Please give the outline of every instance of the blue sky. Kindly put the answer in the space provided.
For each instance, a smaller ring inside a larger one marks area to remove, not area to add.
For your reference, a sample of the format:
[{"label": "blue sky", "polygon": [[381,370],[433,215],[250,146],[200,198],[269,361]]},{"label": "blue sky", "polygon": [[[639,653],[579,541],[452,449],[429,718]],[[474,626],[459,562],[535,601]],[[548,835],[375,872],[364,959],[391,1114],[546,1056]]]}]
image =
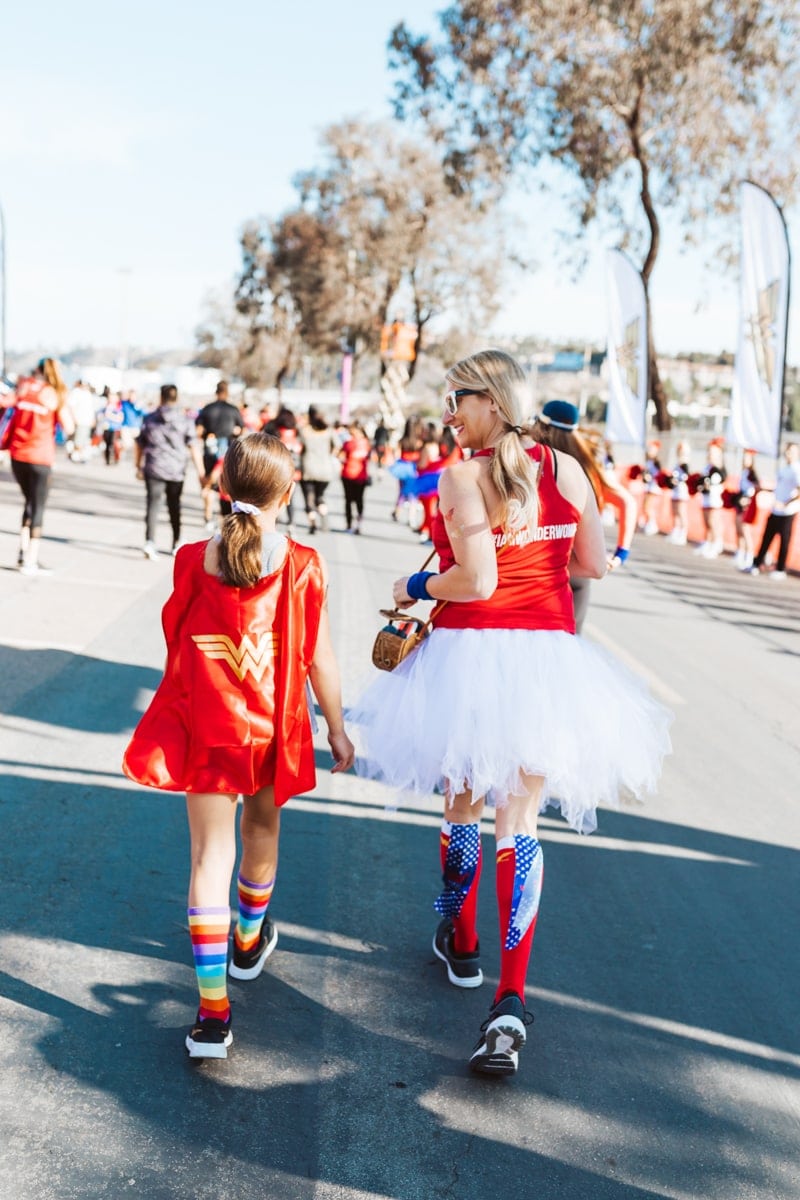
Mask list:
[{"label": "blue sky", "polygon": [[[432,30],[439,4],[426,0],[383,0],[371,5],[310,0],[279,4],[238,0],[226,5],[200,0],[142,0],[134,7],[78,0],[70,4],[33,2],[8,6],[1,25],[4,46],[0,108],[0,201],[6,218],[7,344],[12,351],[43,346],[58,354],[78,344],[190,346],[208,294],[229,291],[238,262],[238,234],[244,220],[262,213],[274,217],[294,202],[293,175],[319,163],[318,134],[328,124],[354,115],[388,117],[391,79],[386,66],[386,40],[393,23],[404,18],[416,31]],[[517,199],[540,268],[514,285],[494,330],[602,342],[606,325],[602,244],[594,242],[587,272],[574,284],[559,270],[552,225],[559,223],[551,203],[534,196]],[[733,349],[736,335],[736,281],[707,273],[697,257],[679,257],[677,239],[668,229],[652,292],[657,343],[664,351]],[[800,359],[800,321],[795,302],[788,361]]]}]

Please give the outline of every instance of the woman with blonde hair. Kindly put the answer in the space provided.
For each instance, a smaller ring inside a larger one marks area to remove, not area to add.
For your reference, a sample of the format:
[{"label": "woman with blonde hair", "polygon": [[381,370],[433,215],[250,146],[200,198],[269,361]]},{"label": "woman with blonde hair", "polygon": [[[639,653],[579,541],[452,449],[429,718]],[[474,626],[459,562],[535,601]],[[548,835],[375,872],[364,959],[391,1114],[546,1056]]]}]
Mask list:
[{"label": "woman with blonde hair", "polygon": [[51,358],[42,358],[31,375],[20,379],[11,400],[14,410],[4,441],[10,456],[12,471],[25,499],[21,526],[18,565],[23,574],[32,575],[49,573],[39,560],[39,555],[44,513],[55,456],[56,426],[60,424],[66,437],[71,437],[74,432],[74,422],[68,403],[68,393],[57,363]]},{"label": "woman with blonde hair", "polygon": [[226,986],[231,878],[236,856],[235,822],[238,796],[243,795],[241,823],[242,854],[237,883],[238,909],[229,974],[240,981],[256,979],[277,942],[277,929],[267,912],[276,876],[281,807],[294,795],[313,789],[316,780],[307,681],[311,684],[327,726],[334,773],[352,765],[354,750],[344,728],[338,669],[331,644],[327,608],[327,571],[317,552],[277,533],[276,522],[294,487],[294,458],[277,437],[253,432],[232,442],[225,456],[221,484],[233,507],[214,539],[181,547],[175,558],[174,590],[162,613],[168,655],[165,676],[126,749],[122,768],[132,780],[158,789],[186,792],[191,846],[188,921],[200,997],[196,1020],[184,1043],[192,1058],[225,1058],[232,1040],[230,1007]]},{"label": "woman with blonde hair", "polygon": [[399,578],[394,585],[394,603],[403,609],[422,599],[434,600],[433,632],[394,672],[379,674],[349,715],[362,729],[365,749],[358,768],[405,791],[427,795],[440,787],[445,796],[440,848],[443,888],[434,905],[441,918],[432,945],[454,987],[475,988],[483,983],[476,916],[482,858],[479,822],[487,802],[495,807],[496,885],[501,941],[499,982],[469,1064],[474,1071],[495,1075],[514,1073],[532,1016],[525,1011],[524,989],[542,886],[542,852],[537,837],[537,816],[548,803],[557,803],[569,824],[583,833],[595,829],[597,805],[617,802],[622,788],[639,795],[655,786],[662,756],[669,750],[668,714],[622,666],[576,634],[569,575],[601,578],[607,569],[603,532],[592,488],[575,458],[535,443],[525,418],[530,406],[524,372],[511,355],[491,349],[465,358],[447,371],[443,420],[470,458],[446,468],[439,481],[439,509],[431,528],[441,570]]}]

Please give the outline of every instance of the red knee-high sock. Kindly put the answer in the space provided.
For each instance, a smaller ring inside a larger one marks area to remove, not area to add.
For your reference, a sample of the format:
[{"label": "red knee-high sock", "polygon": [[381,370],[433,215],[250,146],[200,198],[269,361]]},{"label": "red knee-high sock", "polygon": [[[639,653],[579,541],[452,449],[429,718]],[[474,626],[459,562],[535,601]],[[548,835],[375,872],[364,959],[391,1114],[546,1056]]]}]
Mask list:
[{"label": "red knee-high sock", "polygon": [[514,992],[524,1000],[525,983],[537,919],[543,878],[542,850],[537,840],[527,835],[517,835],[499,840],[497,844],[496,879],[501,946],[501,971],[495,1002],[508,992]]},{"label": "red knee-high sock", "polygon": [[477,904],[482,861],[480,830],[478,822],[459,826],[444,820],[441,827],[440,846],[440,859],[445,890],[434,905],[443,916],[451,917],[454,929],[453,947],[457,954],[472,953],[478,945],[477,922]]}]

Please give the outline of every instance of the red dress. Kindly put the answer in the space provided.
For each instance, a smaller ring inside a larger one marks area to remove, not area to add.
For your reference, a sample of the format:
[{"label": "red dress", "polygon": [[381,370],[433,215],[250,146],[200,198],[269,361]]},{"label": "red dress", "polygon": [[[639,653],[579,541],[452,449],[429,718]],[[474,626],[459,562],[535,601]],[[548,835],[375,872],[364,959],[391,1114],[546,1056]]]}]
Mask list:
[{"label": "red dress", "polygon": [[168,650],[165,674],[124,755],[123,770],[133,781],[167,791],[252,794],[264,786],[274,784],[276,805],[313,788],[316,782],[312,736],[305,686],[315,648],[324,599],[323,569],[315,551],[291,541],[282,567],[250,588],[232,587],[204,571],[205,542],[184,546],[176,556],[173,592],[161,615]]}]

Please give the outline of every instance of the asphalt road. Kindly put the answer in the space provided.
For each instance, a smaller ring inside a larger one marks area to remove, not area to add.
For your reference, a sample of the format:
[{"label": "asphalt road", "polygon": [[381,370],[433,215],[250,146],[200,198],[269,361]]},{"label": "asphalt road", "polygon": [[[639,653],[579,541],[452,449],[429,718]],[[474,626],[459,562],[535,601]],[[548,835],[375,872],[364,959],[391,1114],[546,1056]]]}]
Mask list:
[{"label": "asphalt road", "polygon": [[[643,806],[602,813],[598,834],[581,840],[556,819],[543,821],[546,881],[530,977],[535,1024],[515,1079],[471,1077],[465,1063],[491,998],[499,949],[490,869],[480,901],[485,988],[465,993],[451,987],[430,949],[438,875],[438,799],[388,810],[392,794],[352,776],[335,777],[320,734],[318,789],[285,810],[278,881],[272,907],[281,935],[268,971],[255,983],[231,985],[236,1040],[227,1062],[191,1064],[181,1045],[197,1004],[185,919],[188,843],[182,799],[134,787],[119,772],[122,749],[159,676],[164,654],[158,617],[170,584],[171,559],[142,557],[144,493],[129,464],[61,464],[54,483],[42,556],[54,570],[48,578],[24,578],[13,568],[21,502],[6,465],[0,466],[0,878],[0,1012],[5,1048],[0,1086],[0,1194],[20,1200],[139,1197],[156,1200],[637,1200],[652,1197],[787,1198],[800,1196],[800,1067],[798,934],[800,578],[779,583],[738,575],[729,558],[709,563],[659,538],[637,538],[628,568],[595,586],[586,634],[618,652],[674,710],[673,747],[658,796]],[[344,535],[338,486],[333,484],[332,531],[317,538],[332,572],[332,623],[348,697],[368,672],[371,643],[394,576],[419,566],[424,556],[408,529],[389,520],[394,485],[387,478],[368,491],[365,535]],[[198,485],[191,483],[186,502],[189,538],[202,537]]]}]

